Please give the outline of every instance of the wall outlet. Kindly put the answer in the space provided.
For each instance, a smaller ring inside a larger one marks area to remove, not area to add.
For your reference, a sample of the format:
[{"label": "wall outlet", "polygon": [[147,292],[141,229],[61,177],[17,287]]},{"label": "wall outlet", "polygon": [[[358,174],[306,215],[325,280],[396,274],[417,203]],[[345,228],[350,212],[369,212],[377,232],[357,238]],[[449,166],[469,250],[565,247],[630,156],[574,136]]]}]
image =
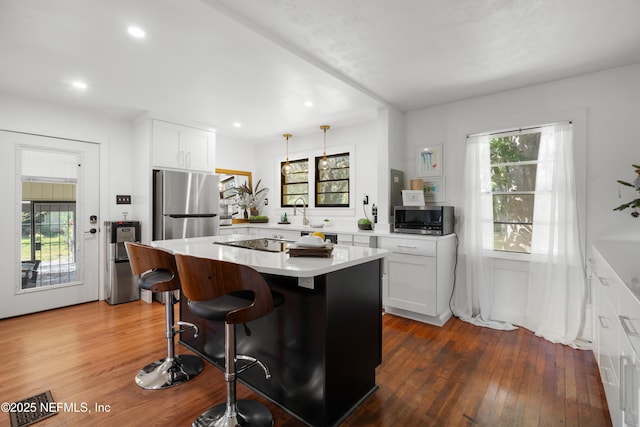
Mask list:
[{"label": "wall outlet", "polygon": [[116,203],[119,204],[131,204],[131,195],[116,195]]}]

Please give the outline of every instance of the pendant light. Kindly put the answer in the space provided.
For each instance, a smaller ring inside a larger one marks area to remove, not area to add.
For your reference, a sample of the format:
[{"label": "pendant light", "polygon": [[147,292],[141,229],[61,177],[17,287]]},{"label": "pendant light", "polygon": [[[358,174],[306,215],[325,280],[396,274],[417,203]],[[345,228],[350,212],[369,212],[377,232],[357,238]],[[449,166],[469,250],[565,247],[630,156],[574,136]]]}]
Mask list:
[{"label": "pendant light", "polygon": [[321,125],[320,127],[324,132],[324,148],[323,157],[318,164],[318,169],[322,171],[326,171],[326,170],[330,169],[329,163],[326,154],[326,133],[329,128],[330,130],[330,125]]},{"label": "pendant light", "polygon": [[281,171],[284,176],[289,175],[291,172],[291,167],[289,163],[288,154],[288,141],[291,136],[292,138],[292,134],[282,134],[284,135],[282,136],[286,138],[286,162],[284,166],[283,164]]}]

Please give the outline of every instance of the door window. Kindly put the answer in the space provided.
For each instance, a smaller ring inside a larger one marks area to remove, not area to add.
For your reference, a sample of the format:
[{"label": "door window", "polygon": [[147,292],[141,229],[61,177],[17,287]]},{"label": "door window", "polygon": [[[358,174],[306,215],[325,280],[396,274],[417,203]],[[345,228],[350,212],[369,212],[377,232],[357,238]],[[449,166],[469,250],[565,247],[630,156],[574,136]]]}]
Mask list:
[{"label": "door window", "polygon": [[76,235],[76,191],[78,159],[76,153],[53,152],[49,151],[24,149],[21,153],[22,187],[21,236],[20,242],[21,264],[21,282],[20,286],[22,290],[75,283],[79,280],[77,276],[78,268],[76,257],[77,248]]}]

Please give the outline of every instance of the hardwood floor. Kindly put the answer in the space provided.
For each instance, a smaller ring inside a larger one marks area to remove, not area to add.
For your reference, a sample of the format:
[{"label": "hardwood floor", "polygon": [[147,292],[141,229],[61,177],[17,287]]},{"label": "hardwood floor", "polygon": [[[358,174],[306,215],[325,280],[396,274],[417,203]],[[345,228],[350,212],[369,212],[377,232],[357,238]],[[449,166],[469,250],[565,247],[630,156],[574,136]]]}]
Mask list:
[{"label": "hardwood floor", "polygon": [[[592,352],[576,350],[547,342],[524,329],[513,331],[498,331],[479,327],[454,319],[440,328],[385,314],[383,318],[383,363],[377,370],[378,390],[346,419],[342,426],[610,426],[611,424],[599,375]],[[0,346],[3,361],[0,365],[0,402],[14,402],[50,389],[55,401],[67,404],[67,410],[35,424],[39,426],[188,426],[205,409],[226,399],[222,372],[208,364],[198,377],[187,383],[170,389],[155,391],[141,389],[134,383],[134,376],[141,367],[165,354],[163,305],[138,302],[114,306],[96,302],[0,321]],[[303,426],[299,420],[239,384],[237,397],[261,400],[273,411],[276,426]],[[0,425],[9,425],[9,415],[0,413]],[[189,352],[183,346],[177,345],[177,354]],[[109,411],[95,412],[96,403]],[[84,402],[92,412],[82,412]]]}]

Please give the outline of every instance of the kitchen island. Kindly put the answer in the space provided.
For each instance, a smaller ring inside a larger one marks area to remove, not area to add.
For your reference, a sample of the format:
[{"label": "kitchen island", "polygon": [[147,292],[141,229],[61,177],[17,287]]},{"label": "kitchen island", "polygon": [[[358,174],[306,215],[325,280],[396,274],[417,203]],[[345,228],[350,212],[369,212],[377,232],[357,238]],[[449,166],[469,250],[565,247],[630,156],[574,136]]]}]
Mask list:
[{"label": "kitchen island", "polygon": [[[249,236],[232,235],[187,239],[156,241],[152,245],[172,252],[248,265],[262,273],[270,287],[284,296],[284,303],[267,316],[247,324],[252,335],[247,336],[239,325],[237,335],[237,353],[251,355],[260,359],[269,367],[272,376],[268,381],[260,369],[249,369],[239,376],[240,381],[308,424],[315,426],[337,425],[375,389],[375,369],[381,363],[382,345],[382,296],[381,289],[382,261],[387,251],[382,249],[335,245],[330,258],[304,257],[291,257],[284,251],[271,252],[227,245],[231,241],[255,239]],[[190,334],[181,334],[181,343],[222,369],[224,365],[224,325],[220,322],[206,321],[191,314],[185,297],[180,300],[180,319],[198,324],[201,333],[196,339]],[[281,249],[286,250],[286,242]]]}]

